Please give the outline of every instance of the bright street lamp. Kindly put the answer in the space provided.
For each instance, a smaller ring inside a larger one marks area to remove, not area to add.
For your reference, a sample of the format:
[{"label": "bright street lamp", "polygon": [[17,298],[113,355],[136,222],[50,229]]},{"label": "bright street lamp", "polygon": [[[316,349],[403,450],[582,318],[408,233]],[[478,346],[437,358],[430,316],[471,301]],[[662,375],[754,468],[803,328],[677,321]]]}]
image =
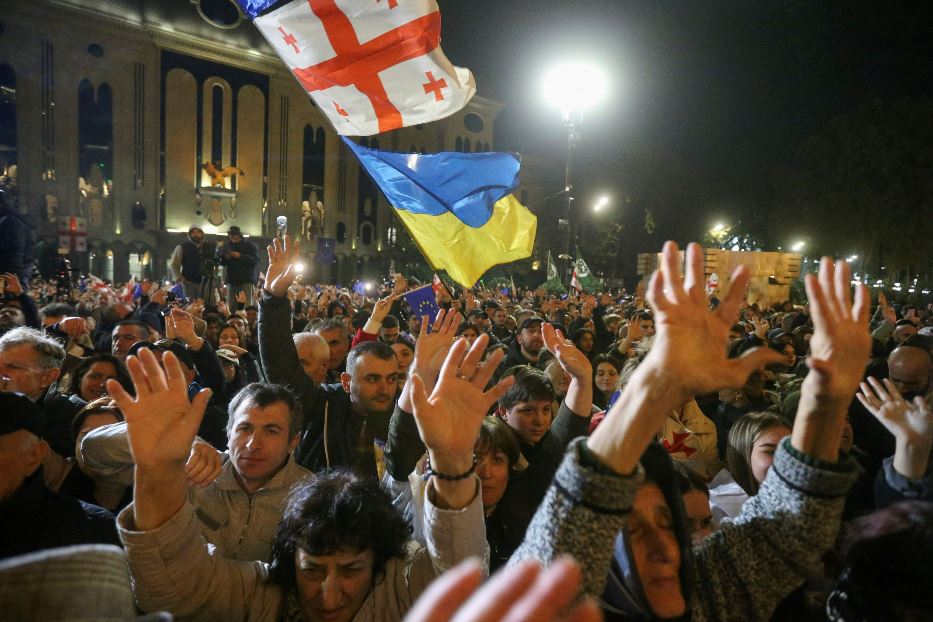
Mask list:
[{"label": "bright street lamp", "polygon": [[[584,111],[594,106],[604,99],[608,91],[608,82],[604,72],[593,64],[577,61],[560,64],[554,67],[545,74],[542,86],[543,99],[561,112],[563,122],[567,130],[567,149],[564,192],[566,196],[566,239],[565,254],[569,256],[571,249],[573,226],[571,216],[574,190],[572,182],[572,174],[573,155],[580,137],[579,129]],[[565,271],[569,283],[570,273],[569,263]]]},{"label": "bright street lamp", "polygon": [[796,241],[790,248],[790,250],[794,252],[798,252],[802,251],[805,246],[805,242],[801,241]]},{"label": "bright street lamp", "polygon": [[604,195],[605,196],[601,196],[593,206],[593,211],[598,213],[608,206],[610,201],[608,197]]},{"label": "bright street lamp", "polygon": [[606,76],[601,69],[591,64],[583,62],[568,62],[554,67],[544,77],[542,94],[548,103],[562,112],[565,124],[572,115],[576,115],[578,121],[582,112],[599,103],[608,93],[608,82]]}]

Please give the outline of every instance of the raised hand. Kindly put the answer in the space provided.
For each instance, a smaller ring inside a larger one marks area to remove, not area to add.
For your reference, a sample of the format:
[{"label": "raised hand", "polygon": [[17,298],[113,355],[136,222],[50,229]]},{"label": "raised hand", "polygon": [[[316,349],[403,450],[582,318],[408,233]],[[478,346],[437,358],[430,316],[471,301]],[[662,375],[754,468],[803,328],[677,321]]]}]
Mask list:
[{"label": "raised hand", "polygon": [[732,276],[730,286],[719,307],[714,311],[709,310],[705,294],[702,247],[695,243],[689,244],[686,254],[686,275],[681,277],[678,266],[678,246],[672,242],[667,242],[664,247],[660,270],[654,273],[649,281],[647,297],[655,313],[656,337],[648,357],[659,362],[671,377],[677,379],[684,401],[694,396],[723,388],[743,386],[751,373],[769,363],[781,361],[781,355],[768,348],[752,349],[739,359],[728,359],[726,351],[728,332],[734,321],[748,281],[748,269],[743,266],[736,269]]},{"label": "raised hand", "polygon": [[542,323],[542,337],[546,348],[552,353],[565,372],[575,379],[592,379],[592,366],[586,355],[574,345],[572,341],[566,338],[562,332],[549,323]]},{"label": "raised hand", "polygon": [[176,307],[165,317],[166,331],[166,338],[180,339],[191,349],[197,351],[203,346],[203,339],[196,334],[193,316],[180,308]]},{"label": "raised hand", "polygon": [[295,279],[297,275],[295,264],[299,254],[299,241],[292,243],[287,233],[281,243],[278,238],[274,239],[272,244],[267,247],[269,263],[266,275],[265,286],[266,291],[276,297],[282,298],[286,297],[289,287]]},{"label": "raised hand", "polygon": [[137,355],[127,358],[127,367],[137,395],[132,396],[114,379],[108,380],[107,387],[109,393],[117,403],[126,420],[131,449],[136,465],[146,467],[164,467],[179,466],[184,467],[191,453],[193,442],[211,394],[209,389],[202,389],[191,402],[188,398],[188,384],[178,361],[172,352],[164,352],[162,358],[164,371],[154,353],[147,348],[142,348]]},{"label": "raised hand", "polygon": [[862,285],[858,285],[854,306],[850,294],[850,273],[848,263],[841,261],[834,263],[830,258],[824,257],[821,262],[818,278],[813,275],[807,275],[805,285],[810,304],[814,330],[810,343],[810,354],[807,361],[811,371],[805,382],[822,399],[832,399],[849,403],[859,386],[870,353],[871,339],[868,329],[869,297],[867,289]]},{"label": "raised hand", "polygon": [[372,313],[371,318],[381,324],[381,323],[390,310],[393,303],[401,294],[401,292],[397,293],[393,293],[376,301]]},{"label": "raised hand", "polygon": [[577,416],[588,417],[592,414],[593,392],[592,388],[593,382],[592,365],[586,355],[575,346],[571,340],[565,338],[562,332],[556,329],[550,323],[542,323],[542,337],[546,348],[555,355],[557,361],[565,372],[570,375],[572,379],[563,402]]},{"label": "raised hand", "polygon": [[620,474],[631,474],[649,442],[654,438],[671,411],[696,395],[728,387],[742,387],[752,372],[770,362],[780,360],[780,354],[768,348],[753,349],[740,359],[728,359],[726,353],[727,335],[737,313],[748,277],[748,270],[742,266],[733,274],[731,286],[716,311],[709,311],[705,294],[702,250],[698,244],[688,245],[685,278],[681,277],[678,267],[678,248],[674,242],[666,242],[660,268],[650,279],[647,296],[655,312],[656,334],[651,350],[636,370],[602,423],[586,442],[597,458]]},{"label": "raised hand", "polygon": [[23,289],[17,275],[10,273],[3,273],[2,275],[5,281],[5,290],[14,296],[18,296],[23,293]]},{"label": "raised hand", "polygon": [[[421,437],[427,448],[433,471],[450,475],[466,473],[473,463],[473,450],[483,419],[491,407],[513,384],[514,378],[509,376],[487,391],[486,387],[503,355],[501,350],[494,353],[484,364],[481,360],[488,341],[488,335],[481,335],[468,350],[466,339],[459,339],[451,348],[444,361],[439,380],[429,396],[426,391],[423,379],[416,373],[410,377],[413,412]],[[434,477],[436,489],[445,497],[443,503],[449,507],[465,507],[477,493],[472,480],[441,481]]]},{"label": "raised hand", "polygon": [[405,622],[491,622],[501,620],[513,622],[595,622],[604,619],[596,603],[589,596],[574,604],[582,585],[582,578],[579,566],[571,558],[557,560],[546,569],[536,562],[523,562],[500,570],[483,585],[482,567],[475,561],[469,560],[448,571],[429,586],[405,617]]},{"label": "raised hand", "polygon": [[433,390],[435,382],[453,343],[456,337],[456,331],[462,321],[462,316],[459,312],[440,309],[437,314],[429,332],[428,328],[429,320],[428,316],[423,316],[421,330],[415,345],[415,355],[412,365],[412,372],[420,376],[425,386],[425,391],[429,393]]},{"label": "raised hand", "polygon": [[869,298],[867,290],[863,285],[858,285],[854,306],[851,301],[849,267],[844,261],[835,263],[825,256],[821,262],[818,278],[811,274],[806,276],[805,285],[809,300],[814,330],[810,343],[810,354],[807,360],[810,370],[801,387],[801,396],[790,441],[796,449],[815,458],[832,462],[837,462],[843,425],[849,406],[860,382],[870,351],[871,336],[868,331]]},{"label": "raised hand", "polygon": [[896,439],[894,462],[894,469],[906,478],[914,480],[922,478],[926,473],[930,452],[933,447],[933,410],[923,397],[917,395],[912,402],[905,401],[893,383],[886,378],[880,382],[872,376],[860,384],[861,392],[856,396],[863,405]]}]

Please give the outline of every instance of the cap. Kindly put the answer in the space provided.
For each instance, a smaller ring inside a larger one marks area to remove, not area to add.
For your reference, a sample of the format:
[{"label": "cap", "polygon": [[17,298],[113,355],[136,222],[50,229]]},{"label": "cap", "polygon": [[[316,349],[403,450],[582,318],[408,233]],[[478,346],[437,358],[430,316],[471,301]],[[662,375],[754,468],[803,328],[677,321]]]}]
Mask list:
[{"label": "cap", "polygon": [[0,435],[9,434],[24,429],[40,437],[43,436],[46,421],[42,409],[25,395],[21,393],[0,393],[0,411],[3,415],[0,419]]},{"label": "cap", "polygon": [[228,235],[242,235],[241,230],[239,226],[231,226],[228,230]]},{"label": "cap", "polygon": [[221,348],[216,351],[216,355],[220,358],[227,362],[238,365],[239,361],[234,352],[225,348]]},{"label": "cap", "polygon": [[770,341],[777,341],[784,337],[791,337],[790,333],[789,333],[781,328],[774,328],[767,332],[767,339]]},{"label": "cap", "polygon": [[532,316],[523,320],[520,325],[519,330],[523,330],[530,325],[534,323],[542,324],[545,321],[541,318]]},{"label": "cap", "polygon": [[149,348],[150,350],[163,352],[170,351],[184,364],[191,370],[195,370],[196,368],[194,361],[186,345],[180,342],[170,339],[161,339],[154,343],[146,341],[136,343],[128,350],[128,355],[138,355],[138,351],[143,348]]}]

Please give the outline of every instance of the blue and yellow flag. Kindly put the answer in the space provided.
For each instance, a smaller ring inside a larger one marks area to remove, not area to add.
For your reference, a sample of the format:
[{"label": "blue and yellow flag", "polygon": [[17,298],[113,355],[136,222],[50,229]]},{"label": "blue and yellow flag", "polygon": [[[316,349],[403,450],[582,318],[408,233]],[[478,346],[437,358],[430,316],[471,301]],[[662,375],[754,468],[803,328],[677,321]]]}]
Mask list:
[{"label": "blue and yellow flag", "polygon": [[446,270],[452,279],[466,287],[472,287],[485,271],[496,265],[530,257],[535,240],[537,219],[511,194],[518,184],[519,161],[513,154],[492,152],[482,153],[441,152],[436,154],[394,153],[363,147],[345,138],[345,142],[387,198],[433,268]]}]

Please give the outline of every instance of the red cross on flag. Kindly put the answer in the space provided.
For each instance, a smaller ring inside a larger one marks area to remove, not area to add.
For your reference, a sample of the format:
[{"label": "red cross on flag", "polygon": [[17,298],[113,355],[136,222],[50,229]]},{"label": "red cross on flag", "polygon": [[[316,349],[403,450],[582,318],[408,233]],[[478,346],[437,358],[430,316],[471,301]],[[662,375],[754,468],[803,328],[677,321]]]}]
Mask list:
[{"label": "red cross on flag", "polygon": [[59,250],[66,252],[87,252],[87,240],[86,219],[83,217],[76,217],[72,216],[61,219],[65,228],[59,230]]},{"label": "red cross on flag", "polygon": [[296,0],[253,21],[340,135],[370,135],[441,119],[462,109],[475,93],[475,82],[469,70],[453,66],[444,55],[439,45],[441,26],[440,13],[435,0],[395,0],[375,2],[371,0]]}]

